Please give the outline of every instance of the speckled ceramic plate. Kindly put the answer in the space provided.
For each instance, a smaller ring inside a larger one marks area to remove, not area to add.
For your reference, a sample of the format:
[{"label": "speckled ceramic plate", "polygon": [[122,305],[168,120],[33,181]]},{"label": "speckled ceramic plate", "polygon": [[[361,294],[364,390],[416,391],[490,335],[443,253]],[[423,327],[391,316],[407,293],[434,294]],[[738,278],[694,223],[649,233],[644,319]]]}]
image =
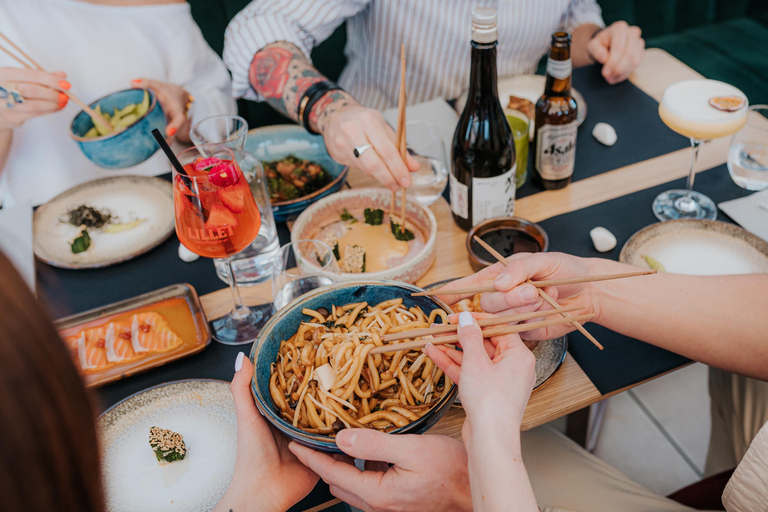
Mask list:
[{"label": "speckled ceramic plate", "polygon": [[[323,228],[339,220],[339,216],[345,208],[351,212],[367,208],[378,208],[388,211],[390,207],[391,191],[381,188],[366,188],[342,191],[320,200],[309,207],[298,217],[291,231],[291,241],[318,239]],[[359,273],[342,273],[342,280],[390,280],[414,283],[428,271],[435,259],[437,224],[434,214],[426,207],[408,197],[406,204],[406,216],[408,224],[413,226],[420,231],[425,243],[421,249],[403,263],[383,271]],[[314,260],[310,258],[301,258],[304,264],[311,265]],[[400,194],[397,194],[396,211],[400,212]],[[311,271],[318,271],[315,267]]]},{"label": "speckled ceramic plate", "polygon": [[[96,180],[79,185],[62,193],[35,210],[33,225],[34,237],[34,251],[37,258],[53,266],[71,269],[99,268],[129,260],[150,250],[166,240],[174,231],[174,207],[172,186],[170,182],[159,178],[140,176],[115,176]],[[92,242],[88,250],[78,254],[72,254],[70,243],[80,234],[79,228],[61,220],[70,210],[84,204],[102,210],[107,210],[122,223],[145,219],[141,224],[129,230],[118,233],[108,233],[101,230],[88,230]]]},{"label": "speckled ceramic plate", "polygon": [[[211,510],[228,488],[234,469],[236,454],[236,422],[235,409],[228,383],[216,380],[195,379],[168,383],[142,391],[123,400],[105,412],[98,420],[97,428],[101,449],[101,460],[107,508],[111,512],[134,512]],[[149,430],[153,425],[182,434],[188,453],[183,460],[160,466],[148,442]]]},{"label": "speckled ceramic plate", "polygon": [[[567,354],[567,346],[568,344],[567,335],[561,337],[542,341],[538,343],[537,347],[532,351],[536,358],[536,382],[533,389],[537,389],[547,382],[554,374],[563,362]],[[431,291],[441,287],[455,280],[453,279],[448,279],[425,286],[425,290]],[[455,403],[460,403],[458,396]]]},{"label": "speckled ceramic plate", "polygon": [[733,224],[709,220],[673,220],[654,224],[635,233],[625,244],[620,254],[619,261],[641,267],[650,267],[644,256],[649,256],[662,264],[666,272],[695,275],[713,275],[759,273],[768,273],[768,242]]}]

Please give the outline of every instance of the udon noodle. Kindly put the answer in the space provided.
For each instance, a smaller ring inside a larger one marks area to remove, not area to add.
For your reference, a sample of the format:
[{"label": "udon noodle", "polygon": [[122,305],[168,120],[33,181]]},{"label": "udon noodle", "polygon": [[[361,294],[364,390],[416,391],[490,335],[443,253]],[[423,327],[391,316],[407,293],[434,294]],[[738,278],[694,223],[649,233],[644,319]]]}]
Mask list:
[{"label": "udon noodle", "polygon": [[447,313],[441,309],[434,309],[427,315],[419,307],[405,307],[402,298],[382,302],[372,307],[365,302],[322,308],[301,310],[312,319],[302,323],[295,335],[281,343],[276,362],[272,364],[269,386],[270,394],[278,412],[286,421],[308,432],[333,436],[343,428],[371,428],[387,432],[407,425],[427,413],[451,388],[452,382],[420,349],[370,355],[372,348],[383,345],[382,338],[385,334],[426,327],[437,321],[447,322]]}]

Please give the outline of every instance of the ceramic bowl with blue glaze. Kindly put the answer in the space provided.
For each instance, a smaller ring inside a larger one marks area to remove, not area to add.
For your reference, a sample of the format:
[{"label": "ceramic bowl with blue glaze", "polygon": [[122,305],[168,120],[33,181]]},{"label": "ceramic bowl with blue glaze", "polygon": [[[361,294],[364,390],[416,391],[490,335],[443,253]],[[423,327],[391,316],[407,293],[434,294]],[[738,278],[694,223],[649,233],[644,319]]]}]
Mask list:
[{"label": "ceramic bowl with blue glaze", "polygon": [[[251,385],[252,394],[259,409],[270,423],[290,439],[314,449],[329,453],[342,453],[337,447],[334,438],[326,435],[310,433],[293,426],[280,416],[269,392],[270,365],[276,361],[281,342],[288,339],[296,333],[302,321],[306,321],[308,317],[302,313],[302,308],[316,309],[323,307],[330,309],[331,304],[337,306],[364,301],[374,305],[390,299],[402,298],[407,307],[419,306],[426,313],[438,307],[450,313],[450,307],[433,297],[412,297],[411,293],[422,291],[419,287],[399,282],[382,280],[361,280],[335,283],[312,291],[294,300],[274,315],[261,331],[253,345],[250,356],[255,369]],[[456,397],[457,388],[454,383],[449,391],[421,418],[403,427],[393,430],[390,434],[422,434],[434,425],[449,409]]]},{"label": "ceramic bowl with blue glaze", "polygon": [[159,148],[151,132],[156,128],[164,134],[166,126],[165,115],[154,93],[149,89],[126,89],[106,96],[90,104],[93,109],[100,105],[102,112],[113,113],[115,108],[119,110],[131,104],[138,104],[143,100],[145,91],[149,92],[150,104],[146,113],[135,122],[120,132],[92,138],[83,137],[93,126],[93,122],[89,115],[82,110],[73,120],[70,129],[70,135],[75,140],[86,157],[99,166],[108,169],[121,169],[134,166],[150,158]]},{"label": "ceramic bowl with blue glaze", "polygon": [[316,201],[341,189],[347,177],[348,168],[334,161],[327,152],[322,136],[311,134],[301,127],[296,125],[277,125],[253,129],[249,131],[245,149],[263,163],[283,159],[289,155],[293,155],[298,158],[318,163],[332,176],[332,180],[325,186],[310,194],[291,200],[272,203],[275,222],[282,222],[295,219],[303,210]]}]

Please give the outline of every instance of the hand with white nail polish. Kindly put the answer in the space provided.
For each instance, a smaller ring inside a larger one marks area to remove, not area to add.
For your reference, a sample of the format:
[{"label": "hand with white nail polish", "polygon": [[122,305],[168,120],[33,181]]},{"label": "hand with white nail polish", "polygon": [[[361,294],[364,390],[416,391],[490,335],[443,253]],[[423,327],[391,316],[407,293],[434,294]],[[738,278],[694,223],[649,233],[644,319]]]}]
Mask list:
[{"label": "hand with white nail polish", "polygon": [[513,503],[518,511],[537,511],[538,507],[521,457],[520,431],[523,415],[535,381],[535,358],[516,333],[491,340],[494,351],[489,355],[487,340],[483,339],[482,331],[470,312],[462,312],[459,316],[458,338],[463,352],[428,344],[425,350],[434,363],[459,385],[461,401],[466,413],[462,434],[468,457],[469,475],[474,511],[505,511]]},{"label": "hand with white nail polish", "polygon": [[235,361],[235,374],[231,384],[231,390],[235,404],[237,419],[237,455],[234,474],[228,490],[214,509],[215,512],[228,512],[232,510],[239,512],[283,512],[298,502],[310,492],[318,481],[318,476],[300,462],[296,458],[288,449],[288,439],[278,432],[272,429],[258,411],[250,391],[250,384],[253,373],[253,367],[248,357],[241,351]]}]

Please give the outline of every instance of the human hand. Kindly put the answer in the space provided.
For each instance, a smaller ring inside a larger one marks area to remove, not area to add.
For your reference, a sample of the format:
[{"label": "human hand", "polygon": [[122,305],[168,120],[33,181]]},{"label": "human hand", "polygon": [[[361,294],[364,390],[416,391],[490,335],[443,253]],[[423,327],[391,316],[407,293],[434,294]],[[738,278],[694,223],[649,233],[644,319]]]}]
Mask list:
[{"label": "human hand", "polygon": [[166,133],[169,142],[173,141],[174,135],[180,141],[186,143],[190,142],[189,134],[191,122],[187,115],[187,107],[192,100],[192,96],[182,87],[176,84],[143,78],[131,80],[131,88],[149,88],[154,92],[163,110],[167,120]]},{"label": "human hand", "polygon": [[[497,291],[482,294],[481,306],[487,313],[510,314],[553,309],[550,305],[541,299],[536,288],[530,284],[525,284],[527,280],[546,280],[623,272],[627,271],[627,266],[616,262],[599,258],[581,258],[561,253],[520,253],[507,258],[508,264],[505,268],[499,262],[473,275],[450,283],[446,288],[458,288],[488,285],[492,282]],[[595,313],[594,322],[600,323],[600,295],[594,282],[545,288],[544,291],[564,307],[571,306],[579,306],[583,308],[578,314]],[[575,329],[571,324],[565,324],[519,333],[523,340],[544,340],[561,336]],[[451,304],[466,296],[456,295],[443,295],[439,297]]]},{"label": "human hand", "polygon": [[359,471],[351,462],[320,453],[294,443],[290,443],[290,450],[304,463],[329,484],[332,494],[347,503],[368,512],[395,512],[419,510],[431,510],[472,511],[469,486],[466,451],[460,442],[444,436],[426,435],[393,435],[369,429],[346,429],[339,432],[336,439],[337,446],[352,458],[391,463],[390,467],[384,465],[381,471]]},{"label": "human hand", "polygon": [[[381,113],[375,110],[363,107],[355,103],[340,107],[325,118],[320,127],[326,146],[331,157],[341,164],[359,168],[391,190],[396,191],[402,187],[409,187],[411,183],[410,173],[419,170],[419,163],[408,153],[404,163],[397,148],[396,134],[388,124]],[[373,145],[358,157],[354,156],[354,148],[368,144]],[[325,108],[322,99],[312,111]]]},{"label": "human hand", "polygon": [[296,459],[288,449],[288,440],[281,434],[271,429],[258,410],[250,393],[250,384],[253,374],[253,367],[249,359],[241,352],[236,360],[235,367],[236,372],[231,384],[231,389],[236,408],[237,420],[237,456],[233,478],[227,491],[213,511],[217,512],[238,511],[283,512],[299,501],[311,491],[318,480],[318,476]]},{"label": "human hand", "polygon": [[35,117],[60,111],[67,105],[68,97],[62,90],[67,90],[72,86],[65,80],[66,73],[59,71],[51,73],[31,69],[8,67],[0,67],[0,85],[6,89],[15,89],[25,99],[24,103],[14,104],[12,108],[7,108],[7,99],[0,100],[0,129],[7,129],[12,130],[20,127],[28,120]]},{"label": "human hand", "polygon": [[603,65],[602,75],[609,84],[615,84],[627,79],[643,59],[645,50],[645,42],[641,36],[641,29],[636,26],[630,26],[624,21],[618,21],[597,32],[587,44],[587,52],[594,60]]}]

